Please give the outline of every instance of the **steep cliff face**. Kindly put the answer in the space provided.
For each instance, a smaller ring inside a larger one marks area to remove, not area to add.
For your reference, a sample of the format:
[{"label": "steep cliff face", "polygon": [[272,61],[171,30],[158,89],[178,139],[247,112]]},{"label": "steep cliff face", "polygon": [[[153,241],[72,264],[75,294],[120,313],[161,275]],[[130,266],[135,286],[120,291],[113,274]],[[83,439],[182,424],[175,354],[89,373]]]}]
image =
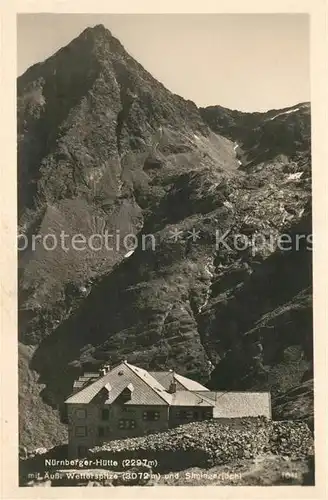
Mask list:
[{"label": "steep cliff face", "polygon": [[[30,243],[26,250],[20,252],[20,342],[35,346],[29,368],[40,375],[39,384],[44,384],[41,395],[46,404],[59,407],[71,389],[74,378],[86,369],[94,369],[110,358],[113,363],[123,358],[150,369],[172,368],[218,388],[271,387],[279,399],[279,415],[283,414],[283,392],[296,387],[311,368],[312,327],[311,322],[311,252],[306,237],[311,234],[310,193],[309,105],[305,104],[298,109],[247,115],[217,107],[200,111],[193,103],[171,93],[125,52],[121,44],[102,25],[86,30],[75,40],[43,63],[34,66],[18,79],[18,150],[20,209],[19,229]],[[75,250],[68,244],[74,234],[84,235],[86,239],[96,233],[102,242],[106,232],[111,235],[110,248]],[[61,244],[49,251],[40,240],[32,248],[32,236],[53,234],[59,242],[62,230],[68,234],[65,250]],[[277,248],[278,237],[286,232],[293,243],[289,251]],[[21,438],[23,443],[28,396],[25,392],[21,417]],[[129,250],[122,242],[128,234],[137,248]],[[45,434],[44,428],[38,436],[35,428],[35,443],[41,444]],[[305,236],[296,249],[296,237],[300,232]],[[271,151],[272,140],[269,131],[277,137]],[[216,367],[210,376],[209,361]]]}]

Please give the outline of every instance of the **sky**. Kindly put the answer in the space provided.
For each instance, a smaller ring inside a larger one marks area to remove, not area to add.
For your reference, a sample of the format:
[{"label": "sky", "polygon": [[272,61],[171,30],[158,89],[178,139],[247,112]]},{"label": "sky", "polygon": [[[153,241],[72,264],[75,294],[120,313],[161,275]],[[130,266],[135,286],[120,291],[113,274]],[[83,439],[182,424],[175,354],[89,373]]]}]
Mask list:
[{"label": "sky", "polygon": [[30,65],[44,60],[81,33],[86,27],[102,24],[123,44],[126,50],[171,91],[195,102],[198,106],[219,105],[244,111],[262,111],[282,108],[310,100],[310,72],[309,17],[305,14],[100,14],[19,14],[17,21],[17,69],[20,76]]}]

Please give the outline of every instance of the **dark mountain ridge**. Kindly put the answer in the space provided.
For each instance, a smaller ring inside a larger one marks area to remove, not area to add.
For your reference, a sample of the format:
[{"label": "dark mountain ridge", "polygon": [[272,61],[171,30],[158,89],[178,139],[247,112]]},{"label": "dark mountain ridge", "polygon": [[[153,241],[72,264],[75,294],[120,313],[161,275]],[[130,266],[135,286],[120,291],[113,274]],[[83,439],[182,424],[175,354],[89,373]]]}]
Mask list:
[{"label": "dark mountain ridge", "polygon": [[[22,350],[21,442],[30,445],[52,442],[54,431],[43,426],[38,436],[38,423],[26,433],[26,418],[36,411],[52,414],[48,404],[59,408],[71,389],[73,380],[86,369],[97,369],[106,359],[116,362],[123,358],[150,369],[171,368],[221,389],[246,388],[271,388],[277,397],[277,415],[284,416],[284,393],[299,386],[311,370],[312,348],[311,254],[306,245],[286,251],[277,249],[278,236],[288,233],[294,241],[297,234],[311,235],[310,107],[308,103],[265,113],[241,113],[217,106],[200,109],[193,103],[171,93],[125,52],[123,46],[102,25],[87,29],[68,45],[42,63],[33,66],[18,79],[18,130],[19,230],[31,240],[32,234],[59,236],[63,230],[69,235],[82,234],[88,237],[108,231],[121,237],[134,234],[139,244],[133,253],[121,245],[111,250],[46,250],[40,242],[19,254],[20,304],[20,339]],[[144,234],[152,234],[157,246],[141,247]],[[241,235],[249,242],[242,250],[234,247],[233,240]],[[229,232],[226,241],[232,246],[218,245],[217,233]],[[288,415],[293,415],[293,393],[288,392]],[[26,378],[33,384],[33,399],[29,399]],[[265,234],[266,240],[254,246],[252,239]],[[312,397],[307,383],[302,396],[308,401]],[[64,438],[64,428],[54,422],[59,434]],[[301,418],[309,418],[310,404],[303,413]],[[210,375],[209,360],[216,367]],[[27,358],[25,345],[32,346]],[[41,391],[45,403],[35,394]],[[176,232],[181,232],[175,243],[173,237]]]},{"label": "dark mountain ridge", "polygon": [[300,154],[307,155],[307,160],[310,160],[311,123],[310,118],[310,104],[306,102],[278,110],[271,110],[267,112],[259,112],[249,113],[234,111],[218,106],[211,106],[199,109],[204,120],[215,133],[222,133],[239,145],[238,153],[244,167],[251,166],[262,161],[271,160],[279,154],[285,155],[292,159],[298,159]]}]

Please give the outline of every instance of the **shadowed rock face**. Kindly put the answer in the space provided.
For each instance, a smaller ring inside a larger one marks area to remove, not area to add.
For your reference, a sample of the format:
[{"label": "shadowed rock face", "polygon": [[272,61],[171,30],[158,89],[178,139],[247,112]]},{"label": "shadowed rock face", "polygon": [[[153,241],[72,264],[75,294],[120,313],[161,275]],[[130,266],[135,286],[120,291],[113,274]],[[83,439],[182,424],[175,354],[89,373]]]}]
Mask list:
[{"label": "shadowed rock face", "polygon": [[[174,369],[219,389],[271,387],[277,397],[298,386],[311,368],[312,350],[311,253],[305,239],[311,234],[310,116],[308,103],[285,110],[246,114],[217,107],[198,110],[195,104],[171,93],[125,52],[121,44],[102,25],[88,30],[44,62],[32,67],[18,79],[18,133],[19,231],[31,239],[33,234],[54,234],[59,242],[62,230],[68,235],[119,234],[121,243],[112,249],[73,251],[57,247],[49,252],[38,242],[19,254],[20,303],[20,342],[34,347],[29,369],[39,373],[43,399],[49,404],[60,405],[71,389],[73,380],[84,369],[95,369],[109,357],[113,363],[123,358],[150,369]],[[294,243],[288,252],[276,249],[277,238],[286,232]],[[139,245],[132,254],[121,242],[127,234],[137,235]],[[41,447],[46,431],[35,428],[35,443]],[[25,409],[21,413],[21,442],[24,438]],[[295,248],[297,234],[305,235],[299,248]],[[208,369],[209,359],[216,367],[210,377]],[[249,245],[240,245],[241,236],[248,239]],[[289,396],[288,416],[294,398]],[[225,245],[218,238],[226,232]],[[25,407],[29,405],[25,391]]]}]

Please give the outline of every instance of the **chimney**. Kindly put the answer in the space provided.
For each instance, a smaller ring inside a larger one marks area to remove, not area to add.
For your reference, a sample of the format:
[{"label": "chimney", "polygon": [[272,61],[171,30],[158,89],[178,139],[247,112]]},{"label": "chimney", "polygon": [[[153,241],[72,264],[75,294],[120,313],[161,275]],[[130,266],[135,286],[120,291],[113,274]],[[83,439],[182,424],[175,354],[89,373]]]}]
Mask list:
[{"label": "chimney", "polygon": [[176,392],[177,390],[177,385],[175,381],[172,381],[170,384],[168,391],[170,394],[171,392],[171,394]]},{"label": "chimney", "polygon": [[107,363],[102,366],[101,367],[99,370],[99,374],[100,376],[104,376],[106,374],[110,371],[110,363]]}]

